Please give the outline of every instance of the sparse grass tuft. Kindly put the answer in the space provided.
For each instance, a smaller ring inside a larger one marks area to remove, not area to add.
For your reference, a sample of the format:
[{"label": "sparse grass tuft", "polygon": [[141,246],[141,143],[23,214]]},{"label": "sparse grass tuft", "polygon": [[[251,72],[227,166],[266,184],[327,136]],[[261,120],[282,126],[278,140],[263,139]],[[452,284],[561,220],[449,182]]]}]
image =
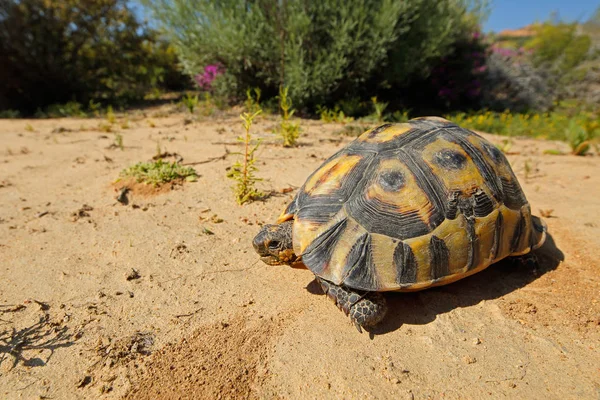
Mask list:
[{"label": "sparse grass tuft", "polygon": [[120,133],[116,132],[114,134],[114,145],[120,149],[122,152],[124,149],[123,137]]},{"label": "sparse grass tuft", "polygon": [[113,125],[116,121],[116,117],[114,113],[113,108],[110,104],[107,108],[106,117],[107,120],[109,124]]},{"label": "sparse grass tuft", "polygon": [[590,149],[590,144],[593,137],[591,129],[589,129],[584,125],[579,125],[576,121],[572,120],[569,124],[567,131],[567,140],[572,150],[572,154],[582,156],[586,154]]},{"label": "sparse grass tuft", "polygon": [[278,133],[283,138],[283,147],[292,147],[296,145],[296,142],[300,135],[300,125],[297,123],[292,123],[290,120],[295,112],[292,108],[292,101],[288,95],[288,87],[280,87],[279,98],[279,104],[282,111],[282,121]]},{"label": "sparse grass tuft", "polygon": [[345,136],[358,137],[368,129],[367,127],[359,124],[346,124],[338,133]]},{"label": "sparse grass tuft", "polygon": [[261,109],[260,103],[261,93],[261,89],[257,87],[252,89],[248,88],[246,91],[246,96],[247,98],[245,104],[246,108],[249,113],[253,113]]},{"label": "sparse grass tuft", "polygon": [[256,161],[255,153],[259,146],[260,142],[253,146],[250,145],[251,137],[250,130],[253,120],[263,110],[259,110],[252,114],[244,113],[241,116],[245,133],[245,137],[239,137],[236,139],[244,144],[245,149],[244,153],[236,153],[243,156],[242,162],[237,161],[228,172],[227,177],[237,182],[233,187],[237,203],[241,205],[247,202],[255,200],[264,196],[254,185],[262,179],[256,177],[255,172],[259,169],[254,165]]},{"label": "sparse grass tuft", "polygon": [[35,132],[35,130],[32,125],[28,123],[27,125],[26,123],[25,130],[28,132]]},{"label": "sparse grass tuft", "polygon": [[188,93],[182,100],[182,104],[187,108],[190,114],[193,114],[195,109],[198,105],[199,103],[199,99],[197,94],[193,96],[192,95]]},{"label": "sparse grass tuft", "polygon": [[150,162],[141,162],[124,170],[120,174],[121,178],[126,178],[130,177],[136,179],[136,181],[140,183],[151,184],[156,186],[176,180],[196,181],[198,177],[197,173],[193,168],[183,166],[176,162],[170,163],[160,159]]},{"label": "sparse grass tuft", "polygon": [[326,123],[334,122],[337,123],[347,123],[352,122],[355,118],[345,116],[347,115],[342,111],[338,105],[336,105],[333,110],[321,106],[317,106],[317,111],[320,117],[320,120]]},{"label": "sparse grass tuft", "polygon": [[379,102],[378,103],[377,98],[376,96],[371,98],[372,103],[374,108],[374,115],[377,121],[377,122],[381,123],[384,122],[384,117],[383,113],[389,104],[384,102]]}]

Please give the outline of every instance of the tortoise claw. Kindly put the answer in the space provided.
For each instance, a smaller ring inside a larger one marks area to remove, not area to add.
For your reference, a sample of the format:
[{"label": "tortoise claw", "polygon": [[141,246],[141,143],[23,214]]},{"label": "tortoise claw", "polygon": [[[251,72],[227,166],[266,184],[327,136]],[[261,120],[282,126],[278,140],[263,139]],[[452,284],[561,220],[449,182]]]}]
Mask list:
[{"label": "tortoise claw", "polygon": [[362,330],[360,325],[357,321],[353,321],[355,326],[358,331],[358,332],[362,334]]}]

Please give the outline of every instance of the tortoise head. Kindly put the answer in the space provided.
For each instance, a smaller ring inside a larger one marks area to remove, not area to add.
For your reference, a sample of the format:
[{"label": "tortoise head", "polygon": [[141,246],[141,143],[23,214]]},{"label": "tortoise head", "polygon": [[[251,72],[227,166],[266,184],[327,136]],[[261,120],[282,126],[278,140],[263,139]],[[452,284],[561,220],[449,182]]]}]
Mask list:
[{"label": "tortoise head", "polygon": [[279,224],[271,225],[264,225],[254,239],[253,244],[255,250],[260,256],[262,261],[269,265],[292,265],[299,260],[293,250],[292,237],[292,233],[293,219]]}]

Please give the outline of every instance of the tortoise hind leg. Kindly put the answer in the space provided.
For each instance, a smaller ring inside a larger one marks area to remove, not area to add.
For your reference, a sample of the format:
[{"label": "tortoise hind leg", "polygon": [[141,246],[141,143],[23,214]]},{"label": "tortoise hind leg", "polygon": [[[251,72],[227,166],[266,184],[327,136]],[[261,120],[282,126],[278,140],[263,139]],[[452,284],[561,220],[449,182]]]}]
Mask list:
[{"label": "tortoise hind leg", "polygon": [[537,274],[537,270],[539,265],[538,258],[534,252],[530,252],[523,255],[510,257],[511,261],[516,263],[521,266],[531,270],[535,274]]},{"label": "tortoise hind leg", "polygon": [[366,327],[373,326],[380,322],[384,317],[387,311],[387,307],[385,299],[380,293],[359,291],[337,285],[317,277],[317,279],[326,295],[333,300],[340,310],[344,311],[345,314],[349,316],[359,332],[362,332],[361,327]]}]

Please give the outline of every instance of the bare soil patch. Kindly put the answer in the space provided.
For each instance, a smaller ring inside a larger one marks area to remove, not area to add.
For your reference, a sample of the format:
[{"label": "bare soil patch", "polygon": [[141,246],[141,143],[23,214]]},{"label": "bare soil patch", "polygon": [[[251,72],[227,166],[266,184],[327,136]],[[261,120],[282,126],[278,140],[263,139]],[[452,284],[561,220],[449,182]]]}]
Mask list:
[{"label": "bare soil patch", "polygon": [[[190,122],[187,115],[149,109],[150,119],[131,118],[130,129],[121,130],[125,150],[107,148],[113,138],[95,130],[99,121],[71,119],[49,120],[4,120],[0,122],[0,282],[0,398],[118,399],[187,398],[443,398],[597,398],[600,391],[600,266],[600,156],[544,155],[549,148],[568,152],[567,144],[514,137],[509,159],[536,214],[545,216],[551,238],[538,253],[540,265],[535,269],[505,261],[460,282],[422,292],[386,295],[391,309],[384,323],[370,334],[358,334],[347,318],[316,289],[310,271],[266,266],[255,255],[250,242],[262,223],[272,223],[315,167],[353,138],[341,135],[344,126],[302,120],[303,135],[298,148],[282,149],[270,130],[277,121],[262,116],[252,128],[264,142],[257,153],[261,190],[272,194],[264,200],[241,207],[236,204],[226,174],[239,148],[234,140],[243,131],[237,115]],[[198,171],[198,181],[155,188],[125,180],[114,184],[122,169],[155,156],[158,142],[163,153],[176,154]],[[117,199],[125,186],[127,202]],[[484,135],[497,144],[505,138]]]}]

